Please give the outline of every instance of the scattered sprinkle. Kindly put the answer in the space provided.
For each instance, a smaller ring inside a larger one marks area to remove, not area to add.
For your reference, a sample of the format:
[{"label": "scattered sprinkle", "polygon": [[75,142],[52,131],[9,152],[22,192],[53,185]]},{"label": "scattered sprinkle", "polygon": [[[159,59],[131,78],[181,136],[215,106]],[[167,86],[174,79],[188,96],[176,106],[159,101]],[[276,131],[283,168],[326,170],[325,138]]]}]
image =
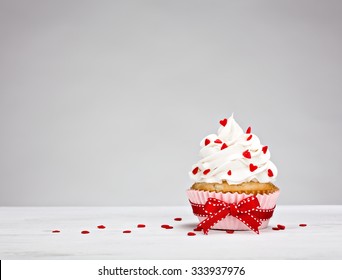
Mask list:
[{"label": "scattered sprinkle", "polygon": [[176,221],[182,221],[182,218],[178,217],[173,219]]},{"label": "scattered sprinkle", "polygon": [[306,224],[299,224],[300,227],[306,227],[308,225]]},{"label": "scattered sprinkle", "polygon": [[268,149],[268,146],[264,146],[262,149],[262,150],[265,155]]},{"label": "scattered sprinkle", "polygon": [[173,229],[173,226],[167,225],[168,224],[165,224],[161,225],[161,228],[168,229]]},{"label": "scattered sprinkle", "polygon": [[107,228],[103,225],[100,225],[96,227],[99,229],[103,229]]},{"label": "scattered sprinkle", "polygon": [[139,224],[138,223],[137,228],[145,228],[147,226],[144,224]]},{"label": "scattered sprinkle", "polygon": [[251,127],[248,127],[246,131],[246,134],[250,134],[251,132]]},{"label": "scattered sprinkle", "polygon": [[247,141],[251,140],[253,135],[249,135],[249,138],[248,136]]},{"label": "scattered sprinkle", "polygon": [[197,234],[193,232],[188,232],[187,235],[190,236],[195,236]]},{"label": "scattered sprinkle", "polygon": [[232,175],[232,171],[230,170],[226,173],[230,176]]},{"label": "scattered sprinkle", "polygon": [[210,140],[209,139],[205,139],[205,146],[206,146],[210,144]]},{"label": "scattered sprinkle", "polygon": [[280,224],[278,224],[277,227],[281,230],[285,230],[285,226]]},{"label": "scattered sprinkle", "polygon": [[272,230],[279,230],[279,228],[277,227],[272,227]]},{"label": "scattered sprinkle", "polygon": [[235,233],[234,232],[234,230],[226,230],[226,233],[231,234]]},{"label": "scattered sprinkle", "polygon": [[90,232],[86,230],[84,230],[80,232],[82,233],[80,234],[89,234]]},{"label": "scattered sprinkle", "polygon": [[201,228],[195,228],[192,230],[197,231],[201,231]]},{"label": "scattered sprinkle", "polygon": [[52,233],[60,233],[60,230],[52,230]]},{"label": "scattered sprinkle", "polygon": [[214,142],[214,143],[221,144],[222,144],[222,141],[220,139],[216,139]]},{"label": "scattered sprinkle", "polygon": [[123,233],[131,233],[131,230],[124,230]]}]

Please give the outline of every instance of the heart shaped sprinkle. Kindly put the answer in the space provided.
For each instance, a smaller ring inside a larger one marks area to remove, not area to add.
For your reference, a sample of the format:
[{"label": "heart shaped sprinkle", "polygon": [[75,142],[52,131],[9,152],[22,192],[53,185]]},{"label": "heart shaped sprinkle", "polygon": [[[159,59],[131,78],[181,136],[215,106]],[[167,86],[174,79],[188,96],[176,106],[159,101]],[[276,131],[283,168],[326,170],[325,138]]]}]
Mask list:
[{"label": "heart shaped sprinkle", "polygon": [[268,149],[268,146],[264,146],[262,149],[262,150],[265,155]]},{"label": "heart shaped sprinkle", "polygon": [[234,232],[234,230],[226,230],[226,233],[231,234],[235,233]]},{"label": "heart shaped sprinkle", "polygon": [[80,234],[89,234],[90,232],[86,230],[84,230],[80,232],[82,233]]},{"label": "heart shaped sprinkle", "polygon": [[162,228],[167,229],[173,229],[173,227],[169,225],[165,224],[161,225]]},{"label": "heart shaped sprinkle", "polygon": [[256,166],[251,163],[249,166],[250,171],[253,172],[259,167],[257,166]]},{"label": "heart shaped sprinkle", "polygon": [[247,141],[251,140],[253,135],[249,135],[249,138],[248,136]]},{"label": "heart shaped sprinkle", "polygon": [[138,223],[137,228],[145,228],[147,226],[144,224],[139,224]]},{"label": "heart shaped sprinkle", "polygon": [[227,173],[230,177],[232,173],[232,172],[230,169]]},{"label": "heart shaped sprinkle", "polygon": [[278,224],[277,227],[281,230],[285,230],[285,226],[280,224]]},{"label": "heart shaped sprinkle", "polygon": [[197,234],[193,232],[188,232],[187,235],[190,236],[195,236]]},{"label": "heart shaped sprinkle", "polygon": [[203,171],[203,174],[206,175],[210,172],[210,169],[207,169]]},{"label": "heart shaped sprinkle", "polygon": [[182,218],[178,217],[173,219],[176,221],[182,221]]},{"label": "heart shaped sprinkle", "polygon": [[250,159],[251,157],[251,155],[249,151],[247,150],[243,152],[242,155],[246,158]]},{"label": "heart shaped sprinkle", "polygon": [[165,224],[161,225],[162,228],[167,229],[173,229],[173,226],[171,226],[167,224]]},{"label": "heart shaped sprinkle", "polygon": [[248,127],[246,131],[246,134],[250,134],[251,132],[251,127]]},{"label": "heart shaped sprinkle", "polygon": [[228,145],[225,143],[223,143],[221,147],[221,150],[228,148]]},{"label": "heart shaped sprinkle", "polygon": [[226,118],[221,120],[220,119],[220,124],[225,127],[227,123],[227,119]]},{"label": "heart shaped sprinkle", "polygon": [[214,143],[221,144],[223,142],[219,139],[216,139],[214,142]]},{"label": "heart shaped sprinkle", "polygon": [[199,170],[199,168],[198,167],[197,167],[193,169],[192,172],[195,176],[198,172]]},{"label": "heart shaped sprinkle", "polygon": [[268,175],[269,177],[273,177],[274,175],[272,170],[270,169],[268,169]]},{"label": "heart shaped sprinkle", "polygon": [[52,230],[52,233],[60,233],[60,230]]},{"label": "heart shaped sprinkle", "polygon": [[131,233],[131,230],[124,230],[123,233],[128,234],[126,233]]},{"label": "heart shaped sprinkle", "polygon": [[205,146],[206,146],[210,144],[210,140],[209,139],[205,139]]},{"label": "heart shaped sprinkle", "polygon": [[107,228],[103,225],[100,225],[96,227],[99,229],[103,229]]}]

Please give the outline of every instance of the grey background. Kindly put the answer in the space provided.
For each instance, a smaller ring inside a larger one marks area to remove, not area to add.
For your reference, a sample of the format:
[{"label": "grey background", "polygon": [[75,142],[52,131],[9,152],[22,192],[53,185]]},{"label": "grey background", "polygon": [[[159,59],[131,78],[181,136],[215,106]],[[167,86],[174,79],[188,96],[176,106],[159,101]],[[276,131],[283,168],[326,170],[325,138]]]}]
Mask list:
[{"label": "grey background", "polygon": [[207,134],[216,132],[219,119],[230,116],[233,111],[238,122],[245,130],[250,124],[263,143],[270,146],[272,159],[279,169],[277,185],[282,189],[279,204],[342,204],[342,194],[340,181],[342,153],[341,113],[342,11],[341,1],[312,1],[306,0],[272,1],[126,1],[0,1],[0,206],[90,205],[187,205],[185,191],[191,184],[188,174],[192,164],[198,160],[199,142]]}]

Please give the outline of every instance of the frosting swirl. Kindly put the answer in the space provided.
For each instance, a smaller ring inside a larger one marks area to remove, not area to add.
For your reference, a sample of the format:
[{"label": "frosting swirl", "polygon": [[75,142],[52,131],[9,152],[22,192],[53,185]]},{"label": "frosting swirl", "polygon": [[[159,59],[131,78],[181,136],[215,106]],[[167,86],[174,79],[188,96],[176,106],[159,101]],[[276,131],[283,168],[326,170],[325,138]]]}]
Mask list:
[{"label": "frosting swirl", "polygon": [[200,144],[201,148],[200,153],[201,158],[198,163],[192,166],[192,170],[189,174],[192,179],[196,182],[220,183],[224,180],[231,184],[240,184],[244,182],[254,181],[262,183],[271,182],[275,181],[278,172],[276,167],[270,160],[270,152],[267,146],[263,146],[257,136],[251,132],[250,126],[245,133],[236,122],[233,115],[228,119],[224,119],[220,121],[220,127],[217,134],[211,134],[204,138]]}]

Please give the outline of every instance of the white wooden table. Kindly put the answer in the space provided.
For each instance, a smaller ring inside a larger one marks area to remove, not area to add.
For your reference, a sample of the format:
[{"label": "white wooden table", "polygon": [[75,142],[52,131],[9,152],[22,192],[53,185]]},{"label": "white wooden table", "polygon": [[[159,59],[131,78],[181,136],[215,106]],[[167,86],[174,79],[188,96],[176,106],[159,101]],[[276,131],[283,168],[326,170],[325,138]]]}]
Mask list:
[{"label": "white wooden table", "polygon": [[[0,259],[122,259],[267,259],[342,259],[342,206],[283,206],[279,205],[276,209],[269,228],[261,230],[260,236],[248,230],[228,234],[224,231],[217,231],[213,230],[206,236],[200,232],[196,232],[197,236],[187,236],[188,232],[193,230],[197,223],[197,219],[192,213],[190,207],[32,207],[0,207]],[[286,225],[286,229],[282,231],[274,231],[271,227],[278,224]],[[172,225],[173,229],[160,228],[162,224]],[[146,228],[137,228],[137,224],[145,224]],[[89,230],[90,234],[81,234],[81,230]],[[174,217],[181,217],[183,221],[174,221]],[[98,229],[97,225],[105,225],[106,229]],[[308,227],[298,227],[302,223],[306,223]],[[61,233],[51,233],[55,229],[59,229]],[[131,230],[131,233],[123,233],[124,230]]]}]

